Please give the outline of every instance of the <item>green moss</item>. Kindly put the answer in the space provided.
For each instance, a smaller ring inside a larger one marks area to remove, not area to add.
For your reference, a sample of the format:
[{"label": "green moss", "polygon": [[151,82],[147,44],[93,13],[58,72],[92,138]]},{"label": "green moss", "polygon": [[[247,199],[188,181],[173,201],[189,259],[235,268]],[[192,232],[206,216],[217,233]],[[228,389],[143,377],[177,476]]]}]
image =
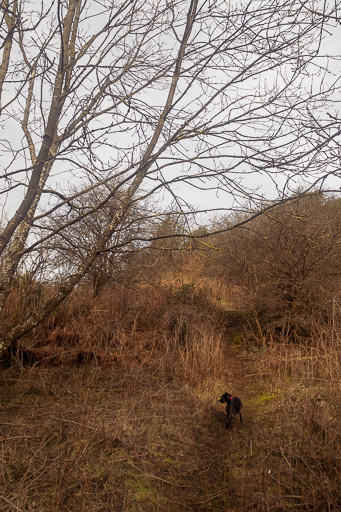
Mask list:
[{"label": "green moss", "polygon": [[179,461],[178,461],[174,458],[170,456],[165,456],[163,460],[165,464],[169,465],[176,468],[179,467]]},{"label": "green moss", "polygon": [[263,394],[256,396],[253,400],[251,405],[264,406],[269,402],[277,398],[275,394],[267,393],[263,393]]},{"label": "green moss", "polygon": [[238,346],[238,347],[242,345],[243,343],[243,339],[242,334],[235,334],[235,335],[231,337],[230,341],[234,346]]},{"label": "green moss", "polygon": [[148,476],[142,474],[129,479],[125,482],[127,487],[132,493],[133,500],[140,504],[147,504],[147,503],[155,505],[166,504],[167,502],[166,498],[161,495],[160,490],[154,487],[152,483],[148,482]]}]

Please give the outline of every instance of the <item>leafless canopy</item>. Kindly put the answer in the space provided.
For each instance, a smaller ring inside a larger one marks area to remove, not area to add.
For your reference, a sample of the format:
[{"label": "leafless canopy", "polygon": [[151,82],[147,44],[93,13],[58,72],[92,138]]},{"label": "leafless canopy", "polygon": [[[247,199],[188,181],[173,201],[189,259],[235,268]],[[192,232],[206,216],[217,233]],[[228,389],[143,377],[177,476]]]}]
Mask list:
[{"label": "leafless canopy", "polygon": [[[333,1],[265,0],[235,2],[226,0],[146,0],[114,1],[58,0],[54,2],[19,0],[2,0],[0,14],[0,128],[2,223],[1,241],[0,303],[4,307],[12,279],[24,254],[104,208],[109,209],[99,233],[91,241],[80,262],[38,317],[34,315],[11,332],[2,342],[2,351],[45,317],[64,299],[87,272],[125,223],[133,206],[147,197],[166,194],[183,213],[195,211],[195,190],[217,189],[232,202],[247,197],[255,202],[261,195],[257,188],[262,178],[268,178],[282,198],[304,177],[310,185],[322,185],[328,175],[339,173],[339,149],[336,138],[341,134],[335,101],[338,84],[337,62],[327,55],[325,39],[338,28],[338,3]],[[85,207],[79,199],[82,194],[94,201]],[[58,224],[52,221],[59,215]],[[59,212],[73,212],[68,216]]]}]

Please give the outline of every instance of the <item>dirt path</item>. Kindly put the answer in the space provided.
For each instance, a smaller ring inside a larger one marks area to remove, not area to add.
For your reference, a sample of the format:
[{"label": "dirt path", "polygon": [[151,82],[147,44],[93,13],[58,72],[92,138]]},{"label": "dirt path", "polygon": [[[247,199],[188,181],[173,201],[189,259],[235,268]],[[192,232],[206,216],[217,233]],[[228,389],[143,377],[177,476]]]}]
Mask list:
[{"label": "dirt path", "polygon": [[236,421],[232,431],[225,428],[225,408],[219,404],[216,408],[212,408],[211,415],[213,419],[207,423],[206,440],[198,439],[199,443],[207,446],[201,447],[203,472],[198,481],[197,492],[186,496],[182,510],[189,510],[193,512],[231,512],[257,509],[253,498],[249,493],[247,461],[253,458],[255,450],[255,431],[257,427],[257,420],[255,416],[255,404],[263,386],[263,380],[255,368],[256,358],[242,350],[233,347],[229,338],[227,336],[225,352],[226,376],[226,391],[241,398],[243,403],[243,422]]}]

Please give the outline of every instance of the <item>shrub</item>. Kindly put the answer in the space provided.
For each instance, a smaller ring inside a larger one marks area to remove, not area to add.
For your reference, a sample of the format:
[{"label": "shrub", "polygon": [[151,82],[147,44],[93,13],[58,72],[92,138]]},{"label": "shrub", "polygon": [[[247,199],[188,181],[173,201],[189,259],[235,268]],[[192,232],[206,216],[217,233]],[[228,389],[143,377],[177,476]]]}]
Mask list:
[{"label": "shrub", "polygon": [[302,199],[298,199],[280,206],[227,235],[220,265],[224,265],[224,279],[245,289],[245,305],[255,312],[262,328],[271,328],[273,333],[287,336],[293,339],[309,337],[315,324],[340,323],[339,306],[339,294],[341,278],[341,219],[339,202],[332,199],[325,200],[322,195],[316,194]]}]

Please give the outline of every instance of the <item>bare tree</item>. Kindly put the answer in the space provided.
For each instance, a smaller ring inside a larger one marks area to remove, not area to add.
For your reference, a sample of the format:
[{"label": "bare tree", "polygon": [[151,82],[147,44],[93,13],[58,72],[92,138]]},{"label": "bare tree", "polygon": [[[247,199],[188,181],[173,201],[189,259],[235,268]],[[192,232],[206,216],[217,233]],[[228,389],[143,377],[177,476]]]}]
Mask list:
[{"label": "bare tree", "polygon": [[[53,218],[66,204],[74,213],[48,234],[51,239],[92,213],[119,199],[99,236],[92,240],[77,267],[47,302],[39,315],[35,314],[6,334],[1,342],[0,355],[17,339],[35,326],[60,304],[89,270],[123,222],[131,205],[163,190],[173,199],[177,211],[192,212],[189,190],[216,188],[237,200],[247,195],[254,201],[261,195],[257,191],[260,174],[275,182],[279,172],[284,189],[290,190],[290,178],[309,177],[310,183],[323,182],[327,175],[339,172],[339,153],[336,139],[340,134],[337,112],[326,108],[338,87],[330,60],[320,52],[324,36],[338,21],[338,3],[290,0],[229,3],[224,0],[146,0],[114,1],[58,0],[54,3],[2,0],[0,39],[2,51],[0,74],[1,150],[1,196],[5,198],[3,216],[7,221],[0,235],[0,310],[4,309],[13,277],[25,252],[46,239],[46,231],[36,231],[42,220]],[[77,197],[99,187],[105,187],[106,195],[98,194],[91,208],[79,211]],[[82,184],[82,192],[69,193],[71,181]],[[181,183],[183,187],[183,199],[177,190]]]},{"label": "bare tree", "polygon": [[317,325],[324,327],[329,324],[336,328],[340,326],[339,301],[341,277],[341,254],[340,249],[341,231],[340,200],[318,193],[303,197],[299,196],[266,212],[242,227],[219,236],[216,241],[220,249],[213,262],[216,274],[220,273],[221,280],[238,286],[244,297],[244,303],[260,320],[263,327],[282,336],[286,334],[293,339],[303,336],[309,339]]},{"label": "bare tree", "polygon": [[[64,281],[72,276],[87,256],[89,247],[96,246],[108,224],[118,211],[125,196],[125,189],[121,190],[112,201],[107,201],[101,209],[94,211],[94,206],[106,199],[108,192],[107,187],[97,187],[89,192],[83,193],[74,189],[72,207],[67,203],[56,211],[53,218],[42,216],[41,220],[36,220],[32,229],[32,233],[35,238],[34,242],[26,247],[27,261],[35,260],[35,252],[48,254],[43,265],[45,278],[55,283]],[[92,264],[87,274],[87,280],[93,284],[93,292],[97,295],[101,288],[109,282],[122,279],[126,281],[132,272],[131,265],[137,254],[149,245],[149,241],[154,224],[159,221],[160,216],[155,215],[155,205],[151,205],[146,202],[138,202],[129,204],[124,218],[111,237],[107,239],[105,247]]]}]

